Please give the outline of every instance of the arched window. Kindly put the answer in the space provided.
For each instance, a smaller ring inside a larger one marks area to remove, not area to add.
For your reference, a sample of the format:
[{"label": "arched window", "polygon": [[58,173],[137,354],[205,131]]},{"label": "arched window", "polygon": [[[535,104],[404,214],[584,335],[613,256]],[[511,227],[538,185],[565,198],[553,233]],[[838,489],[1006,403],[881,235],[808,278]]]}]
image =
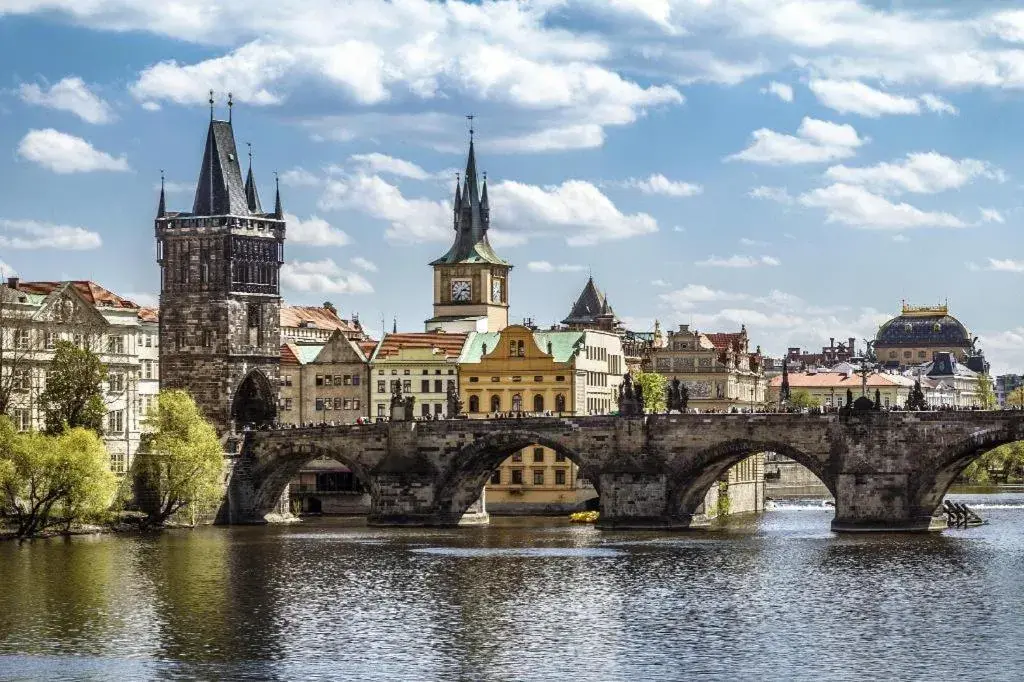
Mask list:
[{"label": "arched window", "polygon": [[499,412],[501,408],[501,401],[499,395],[492,395],[490,401],[490,412]]},{"label": "arched window", "polygon": [[555,406],[556,412],[562,413],[566,411],[566,400],[564,394],[557,394],[555,398]]},{"label": "arched window", "polygon": [[512,411],[517,413],[522,411],[522,398],[521,394],[513,394],[512,401]]},{"label": "arched window", "polygon": [[469,397],[469,412],[474,413],[479,412],[479,398],[476,394]]},{"label": "arched window", "polygon": [[534,412],[541,413],[544,411],[544,398],[542,394],[538,394],[534,396],[533,404],[533,408]]},{"label": "arched window", "polygon": [[517,353],[518,357],[525,357],[525,343],[522,339],[517,342]]}]

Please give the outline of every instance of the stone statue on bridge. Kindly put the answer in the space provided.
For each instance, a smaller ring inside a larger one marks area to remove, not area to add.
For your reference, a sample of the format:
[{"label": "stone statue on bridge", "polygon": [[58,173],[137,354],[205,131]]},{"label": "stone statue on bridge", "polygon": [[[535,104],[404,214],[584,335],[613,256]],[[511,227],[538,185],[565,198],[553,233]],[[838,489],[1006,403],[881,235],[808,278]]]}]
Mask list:
[{"label": "stone statue on bridge", "polygon": [[629,417],[642,415],[644,412],[644,408],[642,387],[638,384],[634,384],[631,374],[628,373],[623,375],[623,382],[619,390],[618,406],[619,408],[619,415]]},{"label": "stone statue on bridge", "polygon": [[689,397],[687,387],[677,377],[671,383],[668,390],[667,410],[670,414],[674,410],[682,413],[686,412]]},{"label": "stone statue on bridge", "polygon": [[394,380],[392,384],[392,392],[390,404],[391,409],[404,404],[404,399],[402,391],[401,380]]},{"label": "stone statue on bridge", "polygon": [[463,407],[463,403],[460,399],[459,394],[454,385],[455,384],[449,384],[447,391],[447,402],[448,418],[455,418],[460,415]]}]

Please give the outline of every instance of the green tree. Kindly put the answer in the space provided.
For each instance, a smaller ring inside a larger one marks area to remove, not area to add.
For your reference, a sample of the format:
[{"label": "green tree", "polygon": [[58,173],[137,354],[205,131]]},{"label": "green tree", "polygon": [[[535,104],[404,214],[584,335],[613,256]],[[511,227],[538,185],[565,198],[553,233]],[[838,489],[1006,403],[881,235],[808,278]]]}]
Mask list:
[{"label": "green tree", "polygon": [[156,524],[165,523],[171,516],[188,507],[194,518],[212,509],[222,496],[223,450],[214,428],[203,416],[191,395],[181,390],[166,390],[159,393],[157,405],[146,419],[155,432],[146,435],[134,465],[143,479],[157,494],[158,503],[149,511],[149,522]]},{"label": "green tree", "polygon": [[12,519],[17,537],[28,537],[60,525],[69,528],[72,523],[100,516],[109,508],[117,485],[116,478],[109,470],[109,457],[98,434],[83,428],[74,428],[55,436],[38,433],[17,433],[8,417],[0,416],[0,508]]},{"label": "green tree", "polygon": [[977,387],[980,406],[984,409],[993,409],[997,407],[998,403],[991,378],[986,374],[979,374],[977,378]]},{"label": "green tree", "polygon": [[61,341],[56,344],[54,356],[49,366],[45,388],[40,397],[40,404],[44,413],[46,433],[58,434],[68,429],[82,427],[101,434],[106,410],[102,397],[101,385],[107,376],[106,368],[91,350],[77,347],[69,342]]},{"label": "green tree", "polygon": [[787,405],[796,408],[815,408],[821,405],[820,400],[811,395],[807,390],[802,389],[798,389],[791,392],[790,398]]},{"label": "green tree", "polygon": [[1006,404],[1011,407],[1014,407],[1019,409],[1024,408],[1024,385],[1015,389],[1008,394],[1006,400]]},{"label": "green tree", "polygon": [[650,372],[639,372],[634,377],[634,384],[642,386],[642,390],[645,404],[645,411],[651,413],[660,413],[666,411],[666,403],[667,379],[661,374]]}]

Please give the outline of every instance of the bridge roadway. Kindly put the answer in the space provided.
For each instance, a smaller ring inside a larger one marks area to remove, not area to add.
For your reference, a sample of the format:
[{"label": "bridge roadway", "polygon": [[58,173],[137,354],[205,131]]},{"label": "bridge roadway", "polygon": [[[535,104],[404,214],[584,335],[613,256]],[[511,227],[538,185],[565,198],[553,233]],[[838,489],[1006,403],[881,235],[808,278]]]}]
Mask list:
[{"label": "bridge roadway", "polygon": [[375,525],[449,526],[486,521],[486,513],[477,505],[481,490],[494,468],[515,451],[534,444],[550,447],[578,465],[580,475],[592,481],[600,494],[600,527],[611,529],[683,529],[691,527],[707,490],[730,466],[759,451],[773,451],[790,457],[816,474],[835,497],[834,531],[921,531],[939,528],[938,507],[949,485],[971,461],[993,447],[1024,438],[1024,412],[982,411],[976,412],[868,412],[845,414],[680,414],[630,418],[606,416],[375,423],[246,432],[228,484],[227,517],[233,523],[262,523],[279,508],[288,483],[309,460],[327,456],[349,467],[367,485],[372,502],[368,522]]}]

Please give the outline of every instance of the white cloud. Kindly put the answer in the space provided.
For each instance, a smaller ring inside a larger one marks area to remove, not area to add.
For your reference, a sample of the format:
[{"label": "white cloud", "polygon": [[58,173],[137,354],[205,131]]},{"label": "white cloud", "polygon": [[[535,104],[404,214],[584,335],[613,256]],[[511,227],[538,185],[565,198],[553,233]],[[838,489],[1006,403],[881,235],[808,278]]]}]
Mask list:
[{"label": "white cloud", "polygon": [[549,273],[554,272],[580,272],[586,270],[585,266],[581,265],[567,264],[555,264],[545,261],[532,261],[527,264],[527,269],[533,272]]},{"label": "white cloud", "polygon": [[284,263],[281,268],[281,281],[284,286],[298,291],[309,292],[348,294],[373,293],[373,287],[362,275],[342,270],[330,257],[317,261],[299,261]]},{"label": "white cloud", "polygon": [[857,131],[849,124],[840,124],[804,117],[798,129],[796,136],[780,133],[764,128],[753,131],[753,141],[750,146],[742,151],[727,157],[727,160],[740,160],[755,163],[774,165],[786,165],[808,163],[818,163],[846,158],[853,155],[856,149],[865,143],[865,139],[859,137]]},{"label": "white cloud", "polygon": [[1013,272],[1019,273],[1024,271],[1024,261],[1009,259],[1002,259],[988,258],[988,265],[985,269],[994,271]]},{"label": "white cloud", "polygon": [[793,101],[794,97],[794,92],[792,86],[772,80],[766,87],[761,89],[762,94],[770,94],[776,96],[781,100],[788,103]]},{"label": "white cloud", "polygon": [[892,241],[899,243],[907,243],[910,241],[908,237],[902,234],[897,234],[892,236]]},{"label": "white cloud", "polygon": [[759,257],[754,256],[736,255],[725,258],[711,256],[707,259],[695,262],[695,265],[705,267],[746,268],[756,267],[761,265],[770,266],[776,266],[780,265],[780,261],[773,257],[764,255]]},{"label": "white cloud", "polygon": [[931,194],[962,187],[976,178],[983,177],[1000,181],[1005,179],[1005,173],[986,162],[968,158],[958,160],[933,152],[908,154],[904,160],[896,163],[881,163],[871,167],[853,168],[842,165],[830,167],[825,174],[826,178],[835,182],[862,186],[877,193],[897,195],[906,192]]},{"label": "white cloud", "polygon": [[384,235],[389,241],[412,243],[428,241],[449,241],[452,235],[452,211],[450,202],[425,199],[409,199],[403,196],[399,188],[376,175],[370,176],[360,173],[351,176],[332,179],[327,184],[318,204],[322,210],[346,208],[358,210],[390,224]]},{"label": "white cloud", "polygon": [[650,285],[657,287],[667,287],[671,286],[670,283],[662,279],[656,279],[651,281]]},{"label": "white cloud", "polygon": [[803,206],[826,209],[828,222],[836,222],[860,228],[900,230],[910,228],[933,227],[966,227],[965,222],[948,213],[924,211],[905,203],[896,204],[859,186],[839,183],[819,188],[800,196],[799,201]]},{"label": "white cloud", "polygon": [[744,237],[745,238],[740,238],[739,242],[742,246],[751,247],[759,247],[761,248],[769,246],[769,243]]},{"label": "white cloud", "polygon": [[851,113],[873,118],[884,115],[919,114],[921,110],[920,104],[916,99],[891,94],[873,88],[858,81],[812,80],[808,86],[821,104],[840,113]]},{"label": "white cloud", "polygon": [[548,127],[538,131],[512,136],[498,137],[488,145],[498,152],[549,152],[602,147],[606,138],[603,128],[596,124],[580,124]]},{"label": "white cloud", "polygon": [[63,174],[81,172],[104,171],[115,171],[122,172],[130,170],[126,157],[123,155],[117,158],[96,149],[88,142],[80,138],[48,128],[40,130],[30,130],[21,141],[18,148],[18,154],[24,158],[57,173]]},{"label": "white cloud", "polygon": [[[164,181],[164,189],[166,193],[170,194],[194,192],[196,188],[194,184],[184,182]],[[160,190],[161,184],[158,182],[153,184],[153,188],[156,192]]]},{"label": "white cloud", "polygon": [[955,116],[959,114],[959,110],[952,104],[940,97],[933,94],[922,94],[919,98],[924,106],[929,110],[935,113],[943,114],[947,114]]},{"label": "white cloud", "polygon": [[515,226],[517,230],[528,234],[563,235],[570,246],[589,245],[605,241],[619,240],[656,232],[658,228],[656,220],[646,213],[624,214],[594,184],[579,180],[567,180],[560,185],[542,187],[511,181],[504,181],[493,185],[491,196],[492,214],[500,216],[504,225]]},{"label": "white cloud", "polygon": [[89,250],[101,247],[102,242],[100,235],[81,227],[48,223],[30,220],[16,220],[0,219],[0,247],[15,249]]},{"label": "white cloud", "polygon": [[704,303],[745,300],[750,297],[744,294],[732,293],[713,289],[704,285],[690,284],[681,289],[659,295],[659,299],[678,310],[691,310],[695,305]]},{"label": "white cloud", "polygon": [[680,233],[684,233],[686,232],[686,228],[684,226],[676,225],[674,226],[673,227],[673,232]]},{"label": "white cloud", "polygon": [[788,205],[794,203],[794,199],[785,187],[758,186],[753,188],[748,192],[748,196],[752,198],[770,200],[781,204]]},{"label": "white cloud", "polygon": [[377,272],[378,268],[376,264],[365,258],[356,256],[350,259],[351,263],[358,268],[368,272]]},{"label": "white cloud", "polygon": [[280,182],[285,185],[293,187],[306,186],[318,186],[322,181],[314,174],[301,167],[295,167],[284,172],[279,175]]},{"label": "white cloud", "polygon": [[349,157],[362,171],[368,174],[389,174],[417,180],[425,180],[433,177],[419,166],[409,161],[374,152],[366,154],[356,154]]},{"label": "white cloud", "polygon": [[670,180],[661,174],[652,174],[647,179],[630,178],[621,183],[624,187],[637,189],[645,194],[654,195],[663,195],[677,197],[688,197],[702,193],[703,189],[700,185],[679,181]]},{"label": "white cloud", "polygon": [[9,265],[4,261],[0,260],[0,278],[7,279],[5,278],[17,276],[17,271],[13,267]]},{"label": "white cloud", "polygon": [[991,208],[980,208],[981,216],[981,221],[984,222],[1005,223],[1005,218],[998,210]]},{"label": "white cloud", "polygon": [[286,214],[285,219],[287,227],[287,236],[290,242],[315,246],[344,246],[352,241],[345,232],[333,227],[326,221],[314,215],[304,221],[292,214]]},{"label": "white cloud", "polygon": [[94,124],[104,124],[113,121],[115,117],[111,108],[104,100],[93,93],[80,77],[66,77],[54,84],[47,90],[37,84],[22,84],[19,88],[19,93],[22,100],[28,103],[54,109],[71,112],[86,122]]}]

